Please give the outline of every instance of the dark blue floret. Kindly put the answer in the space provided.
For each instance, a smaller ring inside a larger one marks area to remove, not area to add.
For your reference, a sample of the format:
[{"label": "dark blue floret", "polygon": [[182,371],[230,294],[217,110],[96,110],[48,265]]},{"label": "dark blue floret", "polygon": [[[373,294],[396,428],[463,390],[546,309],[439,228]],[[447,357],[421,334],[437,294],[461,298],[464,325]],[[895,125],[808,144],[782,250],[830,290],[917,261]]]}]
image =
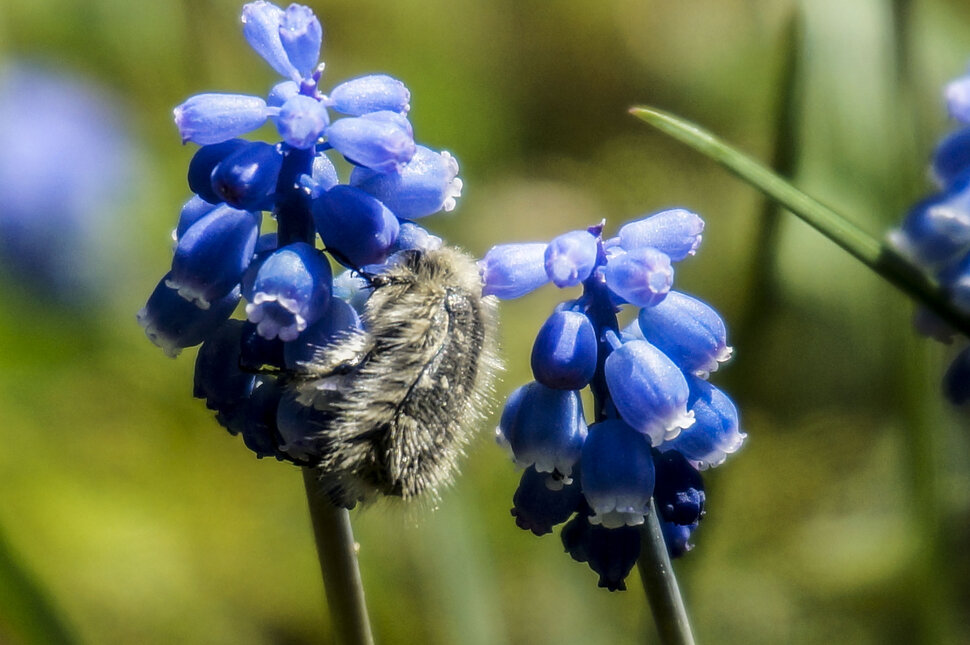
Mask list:
[{"label": "dark blue floret", "polygon": [[566,485],[561,478],[556,478],[547,473],[540,473],[531,466],[524,471],[518,488],[513,497],[513,506],[511,513],[518,527],[530,531],[538,536],[550,533],[554,526],[564,522],[584,505],[579,479],[575,479]]},{"label": "dark blue floret", "polygon": [[954,358],[945,373],[943,380],[943,393],[950,402],[957,406],[966,406],[970,401],[970,348],[965,348]]},{"label": "dark blue floret", "polygon": [[225,412],[231,410],[251,394],[255,383],[255,374],[241,370],[239,366],[240,344],[243,328],[243,322],[238,320],[229,320],[207,339],[200,349],[195,363],[194,396],[206,400],[207,407],[218,412]]},{"label": "dark blue floret", "polygon": [[355,188],[340,185],[334,187],[315,200],[313,207],[314,220],[321,237],[329,252],[344,265],[351,269],[384,262],[399,233],[398,219],[377,199]]},{"label": "dark blue floret", "polygon": [[589,567],[599,575],[598,585],[612,591],[626,590],[625,579],[639,558],[641,547],[640,530],[636,527],[623,527],[612,529],[591,525],[584,514],[578,514],[562,528],[562,542],[567,552],[578,562],[587,562]]},{"label": "dark blue floret", "polygon": [[238,147],[217,164],[211,174],[211,187],[219,198],[235,208],[255,211],[271,208],[273,195],[282,164],[282,154],[278,147],[261,142],[251,142]]},{"label": "dark blue floret", "polygon": [[211,181],[213,171],[221,161],[247,143],[244,139],[231,139],[221,143],[203,146],[197,151],[190,162],[187,176],[189,188],[201,198],[209,203],[216,204],[224,201],[213,188]]},{"label": "dark blue floret", "polygon": [[674,558],[679,558],[692,549],[693,545],[689,543],[689,538],[698,525],[695,523],[683,525],[665,521],[660,521],[663,536],[666,544],[669,557]]},{"label": "dark blue floret", "polygon": [[676,451],[670,451],[663,453],[654,453],[654,460],[656,471],[656,483],[654,494],[657,509],[664,521],[682,525],[694,524],[703,516],[705,499],[703,480],[700,474],[683,455]]},{"label": "dark blue floret", "polygon": [[211,303],[207,309],[203,309],[196,304],[180,296],[177,291],[167,286],[171,274],[167,274],[159,283],[138,315],[138,320],[151,340],[168,354],[175,357],[181,349],[200,344],[225,322],[235,309],[240,299],[240,293],[238,288]]},{"label": "dark blue floret", "polygon": [[578,390],[587,386],[595,373],[597,362],[597,342],[595,330],[589,318],[583,314],[575,311],[561,310],[553,313],[541,327],[533,346],[531,361],[532,371],[536,380],[546,386],[555,389]]},{"label": "dark blue floret", "polygon": [[932,171],[935,178],[944,188],[948,188],[962,174],[970,169],[970,126],[954,132],[943,138],[934,152],[932,162]]}]

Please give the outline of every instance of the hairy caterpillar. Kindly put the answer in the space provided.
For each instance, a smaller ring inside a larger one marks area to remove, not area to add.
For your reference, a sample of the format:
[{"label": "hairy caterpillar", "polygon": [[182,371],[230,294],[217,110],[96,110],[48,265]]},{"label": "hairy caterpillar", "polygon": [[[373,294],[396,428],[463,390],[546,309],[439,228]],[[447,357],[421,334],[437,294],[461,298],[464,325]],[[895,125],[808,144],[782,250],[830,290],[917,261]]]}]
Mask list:
[{"label": "hairy caterpillar", "polygon": [[426,492],[434,493],[453,479],[464,448],[487,413],[494,379],[500,365],[497,355],[497,302],[494,297],[481,295],[481,278],[474,260],[457,249],[446,247],[428,251],[406,251],[385,271],[370,278],[374,288],[362,314],[363,330],[348,333],[316,352],[289,381],[299,403],[311,410],[310,418],[315,427],[313,453],[320,457],[315,465],[321,484],[335,503],[349,507],[380,494],[408,499]]}]

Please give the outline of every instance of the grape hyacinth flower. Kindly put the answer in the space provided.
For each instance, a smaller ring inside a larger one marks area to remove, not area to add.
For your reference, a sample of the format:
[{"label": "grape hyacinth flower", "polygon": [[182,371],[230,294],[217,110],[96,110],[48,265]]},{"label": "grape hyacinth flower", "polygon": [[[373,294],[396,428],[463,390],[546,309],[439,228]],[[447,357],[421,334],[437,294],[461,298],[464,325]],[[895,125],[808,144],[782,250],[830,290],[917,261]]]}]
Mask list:
[{"label": "grape hyacinth flower", "polygon": [[[577,561],[586,562],[600,576],[599,585],[611,590],[625,590],[624,580],[640,554],[640,528],[652,506],[656,508],[671,558],[690,550],[689,538],[704,514],[705,496],[700,470],[719,465],[742,445],[746,435],[740,430],[737,410],[730,398],[706,380],[731,354],[724,323],[713,308],[692,296],[673,290],[674,264],[696,253],[705,223],[698,215],[683,209],[670,209],[625,224],[614,238],[603,238],[604,224],[559,235],[551,243],[504,244],[491,249],[479,263],[486,292],[506,299],[520,297],[550,281],[559,288],[582,287],[581,294],[558,305],[539,330],[530,359],[535,380],[515,390],[507,399],[496,436],[525,471],[514,497],[512,513],[518,526],[541,536],[565,521],[561,536],[566,551]],[[593,396],[592,424],[588,425],[579,392],[588,386]],[[616,315],[632,306],[638,316],[622,330]]]},{"label": "grape hyacinth flower", "polygon": [[[899,226],[888,234],[889,243],[914,264],[940,282],[954,308],[970,315],[970,72],[946,85],[944,96],[948,112],[961,126],[943,138],[934,151],[931,163],[931,174],[938,187],[937,191],[913,205]],[[942,389],[944,395],[954,406],[970,409],[970,370],[965,338],[961,336],[958,342],[965,347],[956,356],[944,374]],[[919,307],[913,321],[918,332],[947,344],[953,343],[958,333],[926,308]]]},{"label": "grape hyacinth flower", "polygon": [[126,131],[124,114],[118,99],[85,78],[33,63],[10,59],[0,65],[0,272],[7,286],[28,289],[32,301],[71,307],[77,312],[84,308],[91,309],[92,300],[108,297],[116,283],[126,214],[137,191],[130,188],[138,177],[135,145]]},{"label": "grape hyacinth flower", "polygon": [[[362,326],[359,313],[371,290],[360,272],[376,273],[400,251],[436,249],[442,242],[413,221],[455,207],[462,186],[455,157],[417,144],[408,118],[410,94],[403,82],[379,73],[341,82],[327,92],[320,86],[324,65],[320,62],[323,28],[310,9],[297,3],[284,8],[259,0],[245,5],[242,11],[243,34],[251,47],[283,78],[264,97],[209,92],[191,97],[173,110],[181,140],[200,145],[188,166],[187,181],[193,195],[182,208],[173,236],[176,245],[172,264],[137,317],[150,339],[172,357],[187,347],[201,344],[196,363],[194,390],[231,434],[238,435],[255,454],[307,465],[315,460],[303,435],[313,432],[313,420],[282,390],[282,375],[313,359],[313,351]],[[242,138],[268,121],[274,124],[281,140],[266,142]],[[341,179],[333,162],[339,155],[353,168]],[[267,225],[265,212],[276,221],[275,232],[261,234]],[[343,265],[347,270],[334,277],[331,265]]]}]

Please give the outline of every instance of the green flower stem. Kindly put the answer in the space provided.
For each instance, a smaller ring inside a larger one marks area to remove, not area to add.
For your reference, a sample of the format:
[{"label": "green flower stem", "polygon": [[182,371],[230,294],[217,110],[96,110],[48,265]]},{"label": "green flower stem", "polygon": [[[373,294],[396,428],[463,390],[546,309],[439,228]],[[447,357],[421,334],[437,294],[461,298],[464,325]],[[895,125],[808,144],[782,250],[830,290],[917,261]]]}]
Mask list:
[{"label": "green flower stem", "polygon": [[650,508],[641,531],[641,553],[637,563],[640,576],[657,628],[662,645],[694,645],[694,640],[685,607],[667,550],[653,500],[650,499]]},{"label": "green flower stem", "polygon": [[309,509],[315,537],[328,606],[336,642],[341,645],[373,645],[373,641],[358,564],[357,550],[347,510],[334,506],[324,494],[312,469],[304,468],[303,473]]},{"label": "green flower stem", "polygon": [[782,205],[862,262],[893,285],[922,304],[963,334],[970,336],[970,317],[953,307],[941,286],[893,249],[885,245],[862,230],[846,218],[798,189],[761,164],[727,144],[699,126],[663,111],[647,107],[637,107],[630,110],[633,115],[717,162],[739,177]]}]

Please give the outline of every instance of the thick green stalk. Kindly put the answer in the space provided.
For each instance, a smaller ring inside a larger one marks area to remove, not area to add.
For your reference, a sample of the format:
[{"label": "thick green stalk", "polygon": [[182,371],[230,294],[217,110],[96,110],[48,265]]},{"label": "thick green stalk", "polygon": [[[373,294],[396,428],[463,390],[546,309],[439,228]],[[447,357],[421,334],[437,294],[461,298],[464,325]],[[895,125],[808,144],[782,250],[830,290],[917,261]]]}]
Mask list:
[{"label": "thick green stalk", "polygon": [[320,488],[318,480],[312,469],[304,468],[303,473],[308,502],[335,640],[339,645],[373,645],[373,641],[358,564],[357,550],[347,510],[333,505]]},{"label": "thick green stalk", "polygon": [[970,317],[953,306],[941,286],[893,249],[866,233],[845,217],[801,191],[760,163],[730,146],[708,131],[695,124],[660,110],[647,107],[638,107],[630,110],[633,115],[712,159],[783,206],[848,252],[890,283],[926,307],[963,334],[970,336]]},{"label": "thick green stalk", "polygon": [[684,604],[668,553],[653,500],[650,499],[650,508],[641,531],[641,553],[637,563],[640,576],[656,625],[662,645],[694,645],[694,639]]}]

